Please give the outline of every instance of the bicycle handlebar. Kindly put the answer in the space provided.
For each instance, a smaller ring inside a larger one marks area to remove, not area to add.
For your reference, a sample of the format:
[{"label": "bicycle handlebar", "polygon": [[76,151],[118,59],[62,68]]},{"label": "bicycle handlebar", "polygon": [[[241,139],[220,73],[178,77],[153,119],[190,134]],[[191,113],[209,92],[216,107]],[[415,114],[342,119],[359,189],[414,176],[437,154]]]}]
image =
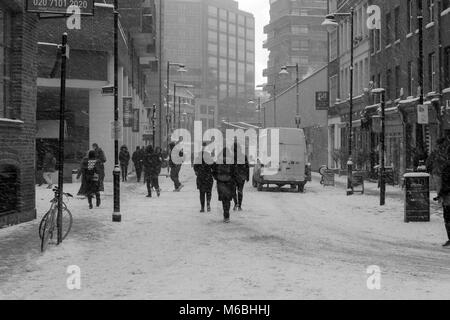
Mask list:
[{"label": "bicycle handlebar", "polygon": [[[59,193],[59,189],[58,187],[54,187],[53,190],[53,191],[55,194],[56,197]],[[69,193],[63,193],[64,196],[71,198],[73,198],[73,195]]]}]

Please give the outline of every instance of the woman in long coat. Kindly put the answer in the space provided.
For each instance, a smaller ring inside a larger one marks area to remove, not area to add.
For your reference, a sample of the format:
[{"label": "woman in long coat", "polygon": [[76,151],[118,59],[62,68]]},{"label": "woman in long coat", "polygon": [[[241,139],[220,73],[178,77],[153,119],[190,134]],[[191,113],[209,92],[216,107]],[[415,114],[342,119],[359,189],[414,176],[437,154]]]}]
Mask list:
[{"label": "woman in long coat", "polygon": [[85,180],[85,193],[88,199],[89,207],[92,210],[93,206],[92,202],[94,195],[96,199],[96,206],[99,207],[101,203],[100,194],[100,174],[102,169],[100,160],[97,159],[94,151],[90,151],[87,159],[84,159],[82,163],[82,174]]},{"label": "woman in long coat", "polygon": [[81,185],[77,195],[80,196],[86,196],[86,190],[87,186],[85,176],[83,173],[83,167],[85,163],[89,160],[88,158],[89,152],[82,160],[80,163],[80,165],[77,176],[77,180],[81,178]]},{"label": "woman in long coat", "polygon": [[201,208],[200,212],[205,212],[205,199],[206,197],[207,211],[211,213],[211,204],[213,183],[214,183],[212,168],[213,163],[211,155],[208,152],[204,151],[200,153],[194,163],[194,171],[197,177],[196,181],[197,187],[200,193],[200,200]]},{"label": "woman in long coat", "polygon": [[234,161],[230,151],[225,147],[222,152],[218,157],[216,162],[213,166],[213,175],[217,183],[217,187],[219,199],[222,203],[224,212],[224,222],[229,224],[230,220],[230,212],[231,202],[233,199],[235,191],[235,187],[236,175]]}]

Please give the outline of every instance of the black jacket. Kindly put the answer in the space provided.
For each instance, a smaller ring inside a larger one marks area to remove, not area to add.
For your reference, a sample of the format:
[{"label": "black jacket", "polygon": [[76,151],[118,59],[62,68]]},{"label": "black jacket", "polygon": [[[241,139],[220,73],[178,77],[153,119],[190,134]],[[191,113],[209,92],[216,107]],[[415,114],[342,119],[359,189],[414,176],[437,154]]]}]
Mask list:
[{"label": "black jacket", "polygon": [[447,162],[442,171],[442,186],[439,195],[438,195],[440,198],[444,198],[450,195],[450,163],[448,162]]},{"label": "black jacket", "polygon": [[236,183],[244,183],[245,181],[249,181],[250,177],[250,167],[249,163],[248,158],[245,154],[243,157],[246,163],[239,163],[238,161],[240,160],[237,154],[235,154],[235,163],[236,169],[235,167],[236,173],[235,171],[236,177]]},{"label": "black jacket", "polygon": [[152,153],[148,153],[148,151],[145,155],[144,160],[144,165],[146,176],[150,177],[151,176],[158,176],[161,172],[162,162],[162,158],[160,154]]},{"label": "black jacket", "polygon": [[[201,191],[211,192],[213,185],[214,181],[213,176],[213,167],[210,154],[205,152],[200,155],[201,159],[196,159],[194,166],[194,170],[197,178],[196,182],[197,184],[197,189]],[[201,162],[201,164],[198,163]]]},{"label": "black jacket", "polygon": [[119,154],[119,160],[121,165],[128,165],[130,160],[130,154],[127,149],[122,149]]}]

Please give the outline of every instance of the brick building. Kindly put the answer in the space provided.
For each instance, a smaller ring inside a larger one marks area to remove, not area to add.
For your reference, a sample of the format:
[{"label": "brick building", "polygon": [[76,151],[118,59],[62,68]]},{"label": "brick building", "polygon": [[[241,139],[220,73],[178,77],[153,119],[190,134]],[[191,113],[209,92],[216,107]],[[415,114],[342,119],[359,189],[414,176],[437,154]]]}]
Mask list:
[{"label": "brick building", "polygon": [[353,42],[354,55],[353,104],[353,126],[354,146],[353,159],[358,169],[370,171],[375,164],[375,159],[371,156],[373,147],[376,143],[377,137],[366,124],[367,108],[371,103],[369,98],[368,91],[370,84],[370,33],[366,25],[368,0],[353,0],[349,1],[333,0],[329,2],[329,12],[349,13],[352,7],[354,11],[354,38],[350,40],[350,18],[343,17],[338,20],[340,26],[329,34],[329,75],[330,107],[328,117],[329,128],[328,145],[328,163],[330,167],[344,169],[348,160],[349,113],[350,109],[349,99],[350,85],[350,49]]},{"label": "brick building", "polygon": [[0,227],[29,221],[36,218],[34,179],[35,157],[35,132],[36,86],[37,66],[35,62],[37,47],[36,19],[34,15],[25,14],[23,1],[15,0],[1,0],[0,5],[0,156]]},{"label": "brick building", "polygon": [[[419,160],[424,160],[435,147],[436,141],[440,136],[450,135],[449,115],[450,93],[450,1],[446,0],[442,1],[425,0],[421,1],[423,11],[423,89],[424,103],[429,115],[428,124],[423,125],[418,123],[418,109],[420,94],[419,80],[420,76],[419,63],[419,26],[417,17],[420,15],[419,0],[396,1],[371,1],[371,3],[381,6],[381,15],[382,29],[380,33],[374,32],[371,37],[371,78],[376,85],[385,89],[387,102],[386,137],[387,148],[386,163],[393,167],[398,176],[418,165]],[[376,124],[373,130],[378,130]]]},{"label": "brick building", "polygon": [[[65,21],[60,19],[40,20],[38,30],[39,42],[60,43],[62,34],[68,31],[68,43],[70,47],[70,58],[68,62],[66,97],[65,177],[66,181],[71,179],[71,169],[78,168],[81,160],[95,142],[105,151],[107,160],[105,167],[107,181],[112,179],[112,173],[114,166],[114,140],[112,136],[112,123],[114,119],[114,96],[102,94],[102,88],[112,86],[114,82],[113,32],[114,28],[112,6],[95,5],[95,16],[82,16],[81,30],[67,30]],[[151,98],[149,94],[150,84],[150,76],[154,77],[155,45],[155,3],[150,0],[141,1],[119,0],[120,19],[119,28],[119,122],[121,126],[121,134],[118,145],[126,144],[131,152],[137,147],[151,143],[152,130],[148,130],[151,120],[153,103],[158,104],[158,96]],[[40,45],[39,50],[39,65],[37,101],[37,133],[36,137],[38,157],[41,161],[45,149],[51,149],[57,154],[58,133],[59,79],[59,74],[56,50],[52,47]],[[132,100],[132,110],[131,115],[124,107],[126,99]],[[113,1],[106,1],[111,5]]]}]

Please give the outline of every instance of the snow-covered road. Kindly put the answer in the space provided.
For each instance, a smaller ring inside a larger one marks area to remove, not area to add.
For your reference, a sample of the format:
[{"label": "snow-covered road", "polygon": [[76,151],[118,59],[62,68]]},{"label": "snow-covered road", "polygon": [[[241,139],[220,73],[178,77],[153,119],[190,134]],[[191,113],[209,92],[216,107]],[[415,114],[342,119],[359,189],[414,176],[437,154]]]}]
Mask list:
[{"label": "snow-covered road", "polygon": [[[111,186],[107,186],[103,207],[89,212],[85,200],[72,200],[69,204],[75,218],[73,230],[61,247],[51,247],[44,255],[39,252],[37,232],[38,221],[6,229],[0,231],[0,298],[7,299],[292,299],[357,299],[450,298],[450,251],[439,247],[445,238],[441,215],[433,214],[431,223],[419,224],[403,224],[403,203],[398,199],[389,199],[386,207],[380,208],[376,197],[371,195],[346,197],[342,188],[323,189],[316,180],[308,186],[306,194],[258,192],[247,186],[243,213],[232,213],[232,224],[222,224],[222,211],[215,193],[212,214],[199,213],[198,197],[191,168],[184,168],[182,174],[185,187],[181,193],[172,193],[171,181],[161,178],[164,191],[160,199],[145,199],[145,186],[131,183],[122,186],[122,223],[111,223],[112,195]],[[67,266],[78,265],[81,270],[81,290],[67,290]],[[367,268],[374,265],[381,268],[381,290],[369,290],[367,286]],[[38,189],[39,217],[48,205],[50,191]],[[78,185],[67,185],[66,190],[75,192]]]}]

